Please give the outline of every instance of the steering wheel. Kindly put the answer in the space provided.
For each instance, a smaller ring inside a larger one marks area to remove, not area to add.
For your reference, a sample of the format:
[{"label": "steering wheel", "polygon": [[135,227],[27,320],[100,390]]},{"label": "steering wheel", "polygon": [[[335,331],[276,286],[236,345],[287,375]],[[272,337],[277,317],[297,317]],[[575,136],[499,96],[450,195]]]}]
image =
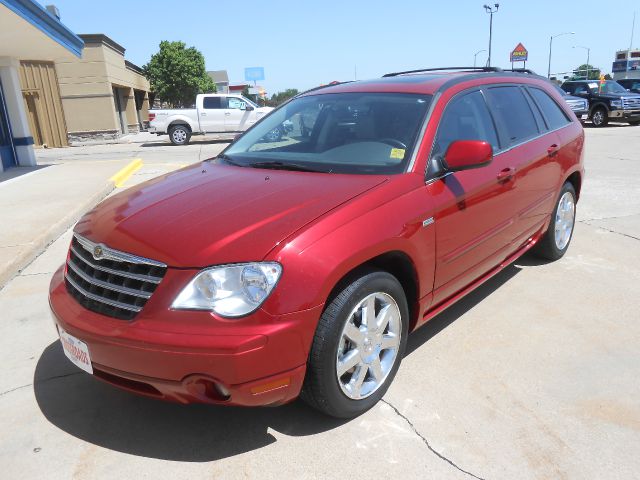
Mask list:
[{"label": "steering wheel", "polygon": [[390,138],[382,138],[384,139],[380,139],[377,141],[396,147],[406,150],[407,146],[402,142],[396,139]]}]

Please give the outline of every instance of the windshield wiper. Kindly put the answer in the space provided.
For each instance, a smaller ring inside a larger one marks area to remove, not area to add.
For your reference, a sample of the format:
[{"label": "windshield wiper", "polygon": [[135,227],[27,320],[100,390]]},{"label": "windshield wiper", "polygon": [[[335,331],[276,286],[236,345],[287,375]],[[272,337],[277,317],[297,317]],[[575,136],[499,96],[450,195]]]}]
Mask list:
[{"label": "windshield wiper", "polygon": [[324,170],[318,169],[311,167],[294,163],[289,163],[278,161],[263,161],[261,162],[254,162],[249,164],[250,167],[256,168],[275,169],[282,170],[301,171],[306,172],[327,173],[331,173]]},{"label": "windshield wiper", "polygon": [[223,160],[226,163],[230,165],[242,167],[246,167],[248,165],[242,164],[231,159],[228,155],[224,154],[219,154],[214,158]]}]

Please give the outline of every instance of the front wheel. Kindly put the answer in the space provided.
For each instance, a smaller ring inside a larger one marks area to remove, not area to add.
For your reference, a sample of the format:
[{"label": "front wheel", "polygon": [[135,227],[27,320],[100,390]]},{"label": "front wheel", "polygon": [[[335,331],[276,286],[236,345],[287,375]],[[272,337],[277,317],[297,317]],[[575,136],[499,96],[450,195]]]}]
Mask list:
[{"label": "front wheel", "polygon": [[319,321],[309,357],[306,376],[301,396],[311,406],[331,416],[342,418],[349,418],[359,415],[374,406],[383,396],[397,372],[406,346],[409,318],[406,296],[400,283],[393,275],[382,271],[372,271],[357,278],[338,293],[328,305]]},{"label": "front wheel", "polygon": [[553,212],[547,232],[542,237],[532,251],[540,257],[550,260],[556,260],[562,257],[566,252],[569,246],[572,236],[575,224],[576,204],[576,193],[572,183],[566,182],[561,189],[559,197]]},{"label": "front wheel", "polygon": [[598,107],[593,111],[591,120],[594,127],[605,127],[608,123],[608,113],[606,109],[602,107]]},{"label": "front wheel", "polygon": [[188,144],[191,136],[191,131],[184,125],[175,125],[170,128],[168,133],[171,142],[175,145],[184,145]]}]

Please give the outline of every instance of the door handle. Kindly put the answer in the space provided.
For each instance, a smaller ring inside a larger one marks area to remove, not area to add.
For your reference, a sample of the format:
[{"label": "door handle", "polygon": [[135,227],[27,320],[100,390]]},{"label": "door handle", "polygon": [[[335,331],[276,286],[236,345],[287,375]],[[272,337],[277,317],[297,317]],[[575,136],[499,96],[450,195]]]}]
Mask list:
[{"label": "door handle", "polygon": [[228,116],[232,114],[229,112],[225,112],[225,116]]},{"label": "door handle", "polygon": [[506,182],[512,179],[515,173],[515,168],[511,167],[509,167],[502,170],[497,174],[497,178],[498,182]]},{"label": "door handle", "polygon": [[201,116],[206,116],[207,114],[203,112],[202,111]]},{"label": "door handle", "polygon": [[557,155],[559,150],[559,146],[557,144],[553,144],[547,149],[548,155],[549,157],[553,157]]}]

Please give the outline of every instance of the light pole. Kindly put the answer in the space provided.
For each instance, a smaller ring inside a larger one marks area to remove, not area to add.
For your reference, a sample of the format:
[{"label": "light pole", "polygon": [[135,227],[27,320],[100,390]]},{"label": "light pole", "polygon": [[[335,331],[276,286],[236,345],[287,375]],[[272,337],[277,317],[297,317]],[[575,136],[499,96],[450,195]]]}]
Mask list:
[{"label": "light pole", "polygon": [[476,65],[476,59],[477,55],[483,52],[484,52],[488,51],[485,49],[481,49],[483,50],[480,50],[474,54],[474,59],[473,66],[475,69]]},{"label": "light pole", "polygon": [[551,63],[552,47],[552,43],[554,38],[565,35],[572,35],[576,33],[574,32],[564,32],[559,34],[553,35],[550,38],[549,52],[548,67],[548,78],[550,78]]},{"label": "light pole", "polygon": [[499,4],[495,3],[493,7],[485,4],[483,6],[486,12],[490,14],[490,25],[489,46],[488,53],[487,66],[490,67],[491,65],[491,59],[492,37],[492,22],[493,14],[497,12],[499,8]]},{"label": "light pole", "polygon": [[586,78],[588,81],[589,77],[590,67],[589,63],[590,59],[590,49],[589,47],[581,46],[574,46],[571,48],[581,48],[587,50],[587,54],[586,71]]}]

